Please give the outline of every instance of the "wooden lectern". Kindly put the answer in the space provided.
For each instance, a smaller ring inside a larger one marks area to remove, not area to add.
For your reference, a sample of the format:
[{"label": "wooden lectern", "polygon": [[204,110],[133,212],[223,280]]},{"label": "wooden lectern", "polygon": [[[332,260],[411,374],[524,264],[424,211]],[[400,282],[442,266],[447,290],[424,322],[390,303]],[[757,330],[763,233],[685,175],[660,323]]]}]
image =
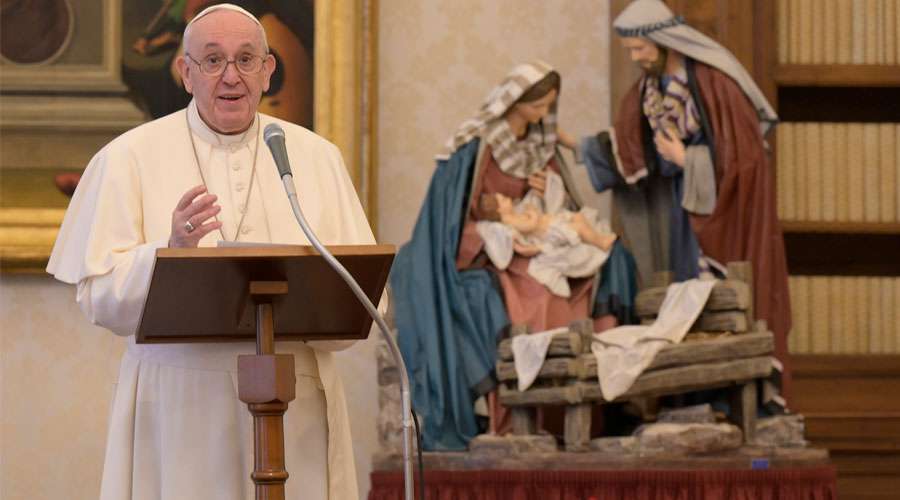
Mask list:
[{"label": "wooden lectern", "polygon": [[[295,395],[294,356],[275,354],[274,340],[337,340],[366,339],[373,321],[348,286],[312,246],[266,246],[261,247],[197,248],[184,249],[164,248],[157,250],[155,265],[137,334],[137,343],[221,342],[256,340],[256,355],[238,356],[238,390],[241,401],[247,403],[254,420],[254,469],[251,476],[256,485],[256,499],[282,500],[288,474],[285,468],[283,416]],[[356,280],[371,301],[377,305],[386,282],[394,254],[392,245],[326,247]]]}]

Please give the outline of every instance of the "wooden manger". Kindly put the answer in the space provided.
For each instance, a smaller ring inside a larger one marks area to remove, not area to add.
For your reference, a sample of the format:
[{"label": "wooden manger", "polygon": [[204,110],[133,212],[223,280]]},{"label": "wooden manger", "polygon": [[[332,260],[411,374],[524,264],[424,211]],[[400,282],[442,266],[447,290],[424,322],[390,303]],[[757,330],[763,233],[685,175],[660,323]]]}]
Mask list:
[{"label": "wooden manger", "polygon": [[[496,371],[501,384],[499,390],[500,403],[511,409],[513,435],[527,435],[536,433],[534,413],[536,407],[551,405],[565,405],[564,438],[566,451],[588,451],[591,432],[591,413],[595,405],[641,398],[680,394],[699,390],[732,387],[731,420],[742,429],[745,442],[753,442],[756,423],[758,381],[769,377],[773,369],[774,338],[762,322],[754,323],[752,313],[752,288],[747,264],[738,263],[729,265],[730,274],[744,279],[718,280],[700,317],[692,329],[696,333],[688,338],[699,338],[664,347],[627,392],[612,401],[604,401],[597,378],[597,362],[591,351],[593,323],[589,319],[571,322],[568,332],[555,335],[549,348],[547,357],[532,387],[524,391],[518,391],[510,338],[499,344]],[[636,309],[642,320],[652,320],[658,312],[665,295],[665,286],[646,289],[637,296]],[[524,328],[512,328],[512,336],[528,333]]]}]

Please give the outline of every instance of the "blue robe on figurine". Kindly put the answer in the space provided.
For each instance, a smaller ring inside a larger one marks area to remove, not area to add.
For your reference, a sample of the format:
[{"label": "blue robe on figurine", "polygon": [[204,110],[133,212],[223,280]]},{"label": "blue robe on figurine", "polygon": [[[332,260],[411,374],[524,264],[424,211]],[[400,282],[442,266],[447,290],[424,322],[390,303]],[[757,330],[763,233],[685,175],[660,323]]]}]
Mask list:
[{"label": "blue robe on figurine", "polygon": [[395,318],[399,344],[411,382],[413,409],[424,418],[423,447],[427,450],[463,450],[479,431],[473,408],[477,387],[482,386],[485,393],[493,387],[492,377],[500,333],[509,323],[503,302],[491,274],[485,269],[457,271],[456,256],[478,143],[477,138],[460,149],[446,161],[439,161],[410,242],[403,246],[396,256],[390,278],[396,314]]},{"label": "blue robe on figurine", "polygon": [[[447,160],[439,160],[410,242],[399,250],[389,279],[393,293],[398,340],[410,377],[414,411],[424,419],[423,446],[424,450],[465,450],[470,440],[480,432],[473,406],[475,399],[496,387],[494,372],[497,344],[509,322],[496,277],[487,269],[458,270],[456,259],[480,142],[477,137],[453,152]],[[615,314],[622,325],[634,321],[633,304],[636,288],[633,257],[617,242],[602,269],[594,297],[592,315]]]}]

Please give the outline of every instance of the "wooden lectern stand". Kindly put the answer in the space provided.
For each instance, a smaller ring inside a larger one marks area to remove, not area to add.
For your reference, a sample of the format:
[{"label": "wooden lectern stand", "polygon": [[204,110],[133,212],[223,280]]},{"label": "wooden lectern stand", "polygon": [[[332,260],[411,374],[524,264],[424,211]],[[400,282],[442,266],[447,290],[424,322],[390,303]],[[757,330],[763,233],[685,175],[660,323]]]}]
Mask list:
[{"label": "wooden lectern stand", "polygon": [[[137,334],[137,343],[222,342],[256,340],[256,355],[240,355],[238,361],[238,397],[247,404],[254,419],[254,469],[251,476],[256,485],[256,499],[282,500],[288,474],[285,468],[283,416],[295,394],[294,356],[275,354],[274,340],[339,340],[366,339],[373,321],[347,285],[314,248],[305,246],[266,246],[261,247],[197,248],[185,249],[163,248],[157,250],[155,266]],[[390,245],[336,246],[327,248],[354,277],[370,300],[377,305],[384,288],[394,255],[394,247]]]}]

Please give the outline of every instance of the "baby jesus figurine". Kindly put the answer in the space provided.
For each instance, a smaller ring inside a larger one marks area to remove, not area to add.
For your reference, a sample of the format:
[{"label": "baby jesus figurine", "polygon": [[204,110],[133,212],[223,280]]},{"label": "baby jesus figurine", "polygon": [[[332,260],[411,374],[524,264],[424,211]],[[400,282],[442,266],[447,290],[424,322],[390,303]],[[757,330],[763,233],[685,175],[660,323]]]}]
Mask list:
[{"label": "baby jesus figurine", "polygon": [[531,258],[528,267],[528,274],[545,286],[556,296],[569,297],[571,292],[567,278],[583,278],[595,275],[606,260],[617,236],[609,230],[607,221],[598,224],[596,210],[586,207],[577,212],[561,209],[548,213],[542,210],[540,198],[529,193],[517,203],[499,192],[482,196],[479,207],[483,219],[477,223],[477,231],[484,241],[486,253],[495,267],[503,271],[509,265],[514,252]]}]

